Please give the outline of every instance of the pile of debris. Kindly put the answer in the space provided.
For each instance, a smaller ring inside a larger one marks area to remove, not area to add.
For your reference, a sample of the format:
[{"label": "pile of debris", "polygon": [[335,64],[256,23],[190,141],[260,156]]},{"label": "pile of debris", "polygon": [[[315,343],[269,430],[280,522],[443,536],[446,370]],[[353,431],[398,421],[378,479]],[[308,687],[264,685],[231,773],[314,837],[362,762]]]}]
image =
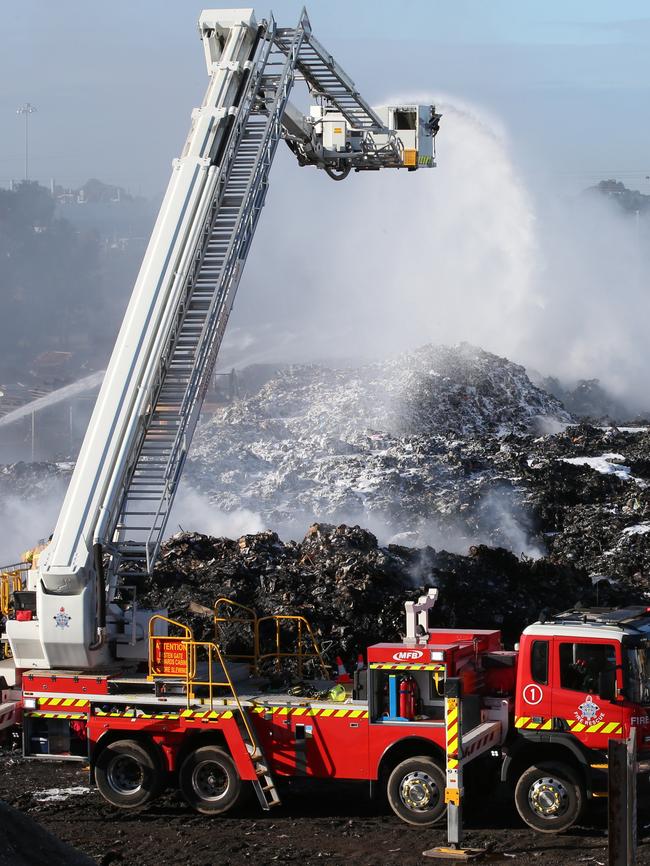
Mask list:
[{"label": "pile of debris", "polygon": [[[373,535],[357,526],[314,524],[301,542],[282,542],[273,531],[244,536],[237,541],[190,533],[178,534],[167,542],[141,604],[169,608],[172,617],[191,624],[197,637],[208,638],[213,634],[212,609],[216,599],[223,596],[254,609],[260,615],[294,613],[306,616],[319,639],[334,652],[352,660],[372,642],[398,639],[404,628],[404,600],[417,597],[426,587],[439,587],[440,597],[431,619],[437,625],[502,629],[506,641],[514,642],[524,626],[535,619],[553,598],[563,604],[594,601],[593,585],[583,570],[542,560],[521,560],[505,550],[476,547],[465,557],[427,547],[418,549],[397,545],[380,546]],[[239,637],[243,645],[248,638],[243,633]]]},{"label": "pile of debris", "polygon": [[258,515],[262,524],[278,531],[284,537],[303,533],[305,525],[318,520],[362,524],[387,540],[398,533],[415,532],[417,543],[451,544],[453,550],[466,551],[471,542],[506,546],[518,554],[539,552],[534,544],[528,545],[514,519],[512,532],[503,529],[502,513],[519,511],[519,494],[490,461],[504,436],[563,427],[572,420],[557,400],[531,383],[522,367],[465,343],[458,347],[430,346],[392,360],[351,369],[336,369],[320,366],[297,366],[282,371],[255,394],[226,408],[198,430],[187,465],[188,482],[217,508],[230,513],[248,509]]}]

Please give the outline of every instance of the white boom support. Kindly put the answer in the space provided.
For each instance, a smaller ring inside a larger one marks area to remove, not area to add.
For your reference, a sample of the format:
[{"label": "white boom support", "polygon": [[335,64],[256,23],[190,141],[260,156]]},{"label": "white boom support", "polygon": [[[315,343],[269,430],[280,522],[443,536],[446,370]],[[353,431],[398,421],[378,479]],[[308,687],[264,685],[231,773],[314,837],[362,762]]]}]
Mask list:
[{"label": "white boom support", "polygon": [[[315,165],[339,180],[354,170],[433,165],[433,145],[439,118],[432,105],[371,108],[355,90],[353,82],[314,38],[304,10],[296,28],[277,28],[272,17],[257,24],[252,10],[204,10],[199,21],[210,81],[202,106],[193,112],[191,128],[180,159],[174,161],[172,174],[51,541],[29,571],[25,605],[33,616],[7,622],[7,633],[17,668],[98,668],[121,658],[145,658],[148,611],[126,610],[116,603],[117,589],[151,573],[252,239],[266,195],[268,175],[279,140],[284,137],[302,165]],[[319,102],[306,118],[287,102],[296,73],[302,77]]]}]

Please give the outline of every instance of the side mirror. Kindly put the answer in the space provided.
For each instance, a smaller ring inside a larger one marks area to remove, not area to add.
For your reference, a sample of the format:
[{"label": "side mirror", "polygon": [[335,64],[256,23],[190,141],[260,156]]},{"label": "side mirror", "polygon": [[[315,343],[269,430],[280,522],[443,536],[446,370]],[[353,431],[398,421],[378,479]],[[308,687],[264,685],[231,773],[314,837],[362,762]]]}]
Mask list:
[{"label": "side mirror", "polygon": [[598,678],[598,692],[601,699],[608,701],[614,701],[616,696],[616,672],[613,668],[612,670],[600,671]]}]

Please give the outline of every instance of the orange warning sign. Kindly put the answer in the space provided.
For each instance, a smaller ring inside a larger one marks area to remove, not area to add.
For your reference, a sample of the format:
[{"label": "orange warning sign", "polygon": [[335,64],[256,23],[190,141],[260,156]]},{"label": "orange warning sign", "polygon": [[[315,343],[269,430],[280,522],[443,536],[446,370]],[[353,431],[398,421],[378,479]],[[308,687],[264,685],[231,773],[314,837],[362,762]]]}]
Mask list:
[{"label": "orange warning sign", "polygon": [[156,675],[181,676],[185,677],[188,673],[188,649],[187,642],[181,639],[164,637],[153,638],[153,657],[151,667],[151,674]]}]

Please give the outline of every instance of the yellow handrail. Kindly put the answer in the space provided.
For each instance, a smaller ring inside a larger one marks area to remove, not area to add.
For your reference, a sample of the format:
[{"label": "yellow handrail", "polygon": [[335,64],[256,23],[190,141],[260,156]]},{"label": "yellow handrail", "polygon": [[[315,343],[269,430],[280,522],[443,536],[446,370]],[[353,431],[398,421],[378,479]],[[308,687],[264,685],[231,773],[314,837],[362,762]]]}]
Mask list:
[{"label": "yellow handrail", "polygon": [[[225,597],[221,597],[214,603],[214,614],[215,642],[223,649],[225,641],[221,624],[241,624],[251,627],[253,644],[255,644],[255,632],[257,620],[257,615],[254,609]],[[257,661],[255,653],[255,645],[252,653],[224,653],[224,657],[230,659],[250,660],[254,674],[257,674]],[[219,615],[220,607],[236,608],[245,612],[247,616]]]},{"label": "yellow handrail", "polygon": [[[188,709],[195,696],[193,686],[207,686],[208,690],[210,711],[214,710],[214,688],[228,688],[236,704],[252,745],[256,742],[254,734],[227,669],[225,659],[220,650],[218,645],[210,641],[199,641],[189,640],[189,646],[191,650],[191,660],[194,673],[190,672],[189,657],[186,681],[187,701]],[[197,652],[199,648],[207,649],[208,680],[196,680],[197,662]],[[224,673],[225,681],[213,681],[213,655],[216,657]]]},{"label": "yellow handrail", "polygon": [[[157,650],[160,649],[160,655],[163,656],[165,644],[170,644],[174,642],[189,646],[193,640],[193,631],[186,625],[173,620],[161,614],[154,614],[149,621],[149,632],[148,636],[149,650],[149,679],[166,676],[184,676],[185,672],[189,676],[193,676],[195,672],[195,667],[190,669],[190,661],[192,654],[185,649],[185,665],[182,673],[180,668],[181,658],[175,672],[164,670],[156,669],[156,663],[158,656]],[[182,631],[182,636],[159,635],[155,634],[155,626],[157,622],[163,622]]]},{"label": "yellow handrail", "polygon": [[11,609],[11,597],[13,593],[22,589],[22,580],[19,570],[12,572],[6,572],[0,573],[0,615],[9,616]]},{"label": "yellow handrail", "polygon": [[[298,676],[302,678],[303,674],[303,664],[305,660],[317,659],[319,663],[323,677],[327,679],[329,675],[321,652],[309,622],[303,615],[276,614],[256,619],[255,651],[257,666],[263,659],[272,658],[278,662],[282,658],[298,658]],[[297,622],[298,633],[297,640],[297,652],[289,652],[281,650],[281,621]],[[260,630],[261,624],[271,620],[275,625],[275,652],[261,653],[261,641]],[[313,646],[313,652],[303,651],[303,627],[305,628]]]}]

